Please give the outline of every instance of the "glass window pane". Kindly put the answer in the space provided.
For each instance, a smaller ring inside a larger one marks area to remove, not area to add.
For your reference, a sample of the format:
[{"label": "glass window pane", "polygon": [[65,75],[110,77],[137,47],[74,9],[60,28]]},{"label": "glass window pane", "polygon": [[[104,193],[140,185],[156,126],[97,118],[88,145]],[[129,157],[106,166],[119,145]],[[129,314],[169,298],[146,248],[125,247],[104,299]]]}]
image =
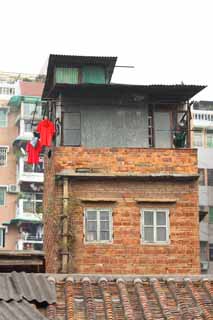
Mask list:
[{"label": "glass window pane", "polygon": [[166,225],[166,212],[162,211],[163,212],[158,211],[157,214],[157,225]]},{"label": "glass window pane", "polygon": [[154,213],[150,211],[144,211],[144,225],[153,225],[154,223],[154,218],[153,220],[154,214]]},{"label": "glass window pane", "polygon": [[93,231],[97,231],[97,222],[95,221],[88,221],[87,224],[87,230],[88,232]]},{"label": "glass window pane", "polygon": [[157,239],[155,240],[160,241],[164,241],[168,240],[166,238],[166,228],[164,227],[157,227]]},{"label": "glass window pane", "polygon": [[87,211],[87,219],[90,220],[97,220],[97,212],[95,211]]},{"label": "glass window pane", "polygon": [[109,231],[101,231],[100,234],[100,240],[110,240],[110,238]]},{"label": "glass window pane", "polygon": [[3,128],[7,126],[7,110],[1,109],[0,112],[0,127]]},{"label": "glass window pane", "polygon": [[193,137],[194,135],[193,140],[193,144],[195,147],[199,147],[203,145],[203,136],[202,132],[194,132]]},{"label": "glass window pane", "polygon": [[209,148],[213,148],[213,134],[207,134],[207,147]]},{"label": "glass window pane", "polygon": [[109,229],[109,221],[100,221],[100,231],[108,231]]},{"label": "glass window pane", "polygon": [[86,236],[86,240],[89,241],[96,241],[97,239],[97,232],[87,232]]},{"label": "glass window pane", "polygon": [[108,222],[109,218],[109,211],[100,211],[100,220],[107,220]]},{"label": "glass window pane", "polygon": [[151,242],[155,241],[154,240],[154,228],[152,227],[144,227],[144,241]]},{"label": "glass window pane", "polygon": [[0,206],[3,206],[5,203],[5,196],[6,188],[0,187]]},{"label": "glass window pane", "polygon": [[34,213],[34,205],[33,201],[24,201],[23,204],[23,211],[26,212]]}]

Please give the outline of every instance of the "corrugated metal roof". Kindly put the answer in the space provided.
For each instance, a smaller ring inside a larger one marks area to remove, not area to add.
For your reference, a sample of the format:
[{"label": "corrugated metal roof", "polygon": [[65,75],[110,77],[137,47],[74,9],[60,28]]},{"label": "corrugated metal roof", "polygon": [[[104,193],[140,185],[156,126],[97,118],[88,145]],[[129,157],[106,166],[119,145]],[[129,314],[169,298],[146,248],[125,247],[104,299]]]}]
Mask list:
[{"label": "corrugated metal roof", "polygon": [[[139,99],[143,99],[147,98],[151,101],[156,101],[177,102],[182,102],[186,101],[190,99],[196,94],[205,88],[205,86],[197,85],[142,85],[120,84],[56,84],[52,89],[50,98],[55,98],[61,93],[67,96],[74,97],[97,97],[101,98],[113,96],[118,97],[127,97],[131,98],[133,102]],[[45,100],[46,94],[44,91],[43,96]]]},{"label": "corrugated metal roof", "polygon": [[10,273],[12,274],[0,274],[0,299],[6,301],[12,300],[21,301],[24,297],[28,301],[36,301],[40,303],[45,302],[49,304],[56,302],[56,297],[55,288],[52,283],[50,283],[45,275],[41,274],[24,273],[24,272],[19,273],[15,272]]},{"label": "corrugated metal roof", "polygon": [[109,81],[111,80],[112,74],[118,57],[90,56],[66,55],[60,55],[50,54],[48,63],[47,74],[44,88],[43,93],[43,97],[46,98],[49,93],[50,90],[53,83],[53,79],[54,75],[53,76],[55,66],[60,67],[67,67],[75,65],[91,64],[94,65],[101,65],[107,68],[108,72]]},{"label": "corrugated metal roof", "polygon": [[21,320],[47,320],[47,318],[42,315],[35,307],[26,301],[23,300],[19,302],[13,301],[8,302],[2,301],[0,301],[0,320],[14,320],[12,319]]}]

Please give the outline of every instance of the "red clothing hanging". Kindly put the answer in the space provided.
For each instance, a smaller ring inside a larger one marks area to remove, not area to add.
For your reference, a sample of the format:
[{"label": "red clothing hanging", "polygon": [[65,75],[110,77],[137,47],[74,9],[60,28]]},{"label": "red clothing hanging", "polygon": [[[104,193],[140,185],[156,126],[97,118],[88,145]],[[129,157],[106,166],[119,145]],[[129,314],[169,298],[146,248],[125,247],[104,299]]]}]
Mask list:
[{"label": "red clothing hanging", "polygon": [[26,150],[28,154],[28,157],[27,162],[30,164],[38,164],[39,162],[39,155],[41,151],[42,147],[41,148],[41,144],[39,140],[36,145],[36,147],[33,147],[31,143],[29,141],[26,146]]},{"label": "red clothing hanging", "polygon": [[37,129],[36,131],[40,133],[40,138],[41,146],[50,146],[52,141],[52,138],[55,133],[55,127],[53,123],[49,119],[45,119],[41,121],[40,121],[37,127]]}]

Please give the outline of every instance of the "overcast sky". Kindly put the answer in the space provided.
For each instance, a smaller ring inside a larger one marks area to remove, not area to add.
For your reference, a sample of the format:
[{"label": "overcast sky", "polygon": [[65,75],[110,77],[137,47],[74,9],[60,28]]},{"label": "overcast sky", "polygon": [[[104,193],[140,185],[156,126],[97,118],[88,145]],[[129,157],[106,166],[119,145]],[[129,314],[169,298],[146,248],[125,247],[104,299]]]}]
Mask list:
[{"label": "overcast sky", "polygon": [[213,54],[213,0],[91,0],[12,0],[1,1],[0,11],[1,31],[0,70],[5,71],[33,73],[40,73],[50,53],[64,54],[118,56],[118,65],[133,65],[135,69],[128,69],[116,68],[112,81],[121,83],[152,84],[178,84],[182,82],[186,84],[203,84],[209,87],[196,97],[196,99],[213,100],[213,74],[212,70]]}]

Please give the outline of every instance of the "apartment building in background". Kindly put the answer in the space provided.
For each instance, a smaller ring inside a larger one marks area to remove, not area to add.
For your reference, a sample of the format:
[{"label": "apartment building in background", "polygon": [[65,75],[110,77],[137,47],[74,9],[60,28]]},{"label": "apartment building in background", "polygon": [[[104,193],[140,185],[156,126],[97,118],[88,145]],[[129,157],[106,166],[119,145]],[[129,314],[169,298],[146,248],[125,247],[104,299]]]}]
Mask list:
[{"label": "apartment building in background", "polygon": [[[32,131],[35,127],[38,121],[42,118],[41,105],[41,95],[43,87],[43,83],[36,81],[36,76],[23,74],[0,72],[0,77],[0,250],[41,250],[43,241],[42,224],[42,206],[43,163],[41,159],[39,172],[32,172],[32,166],[27,164],[26,155],[20,150],[25,150],[26,144],[32,137]],[[32,126],[32,119],[34,122]]]},{"label": "apartment building in background", "polygon": [[46,79],[42,99],[47,101],[46,113],[56,125],[56,138],[52,147],[46,152],[45,159],[44,200],[45,221],[44,244],[47,272],[99,274],[200,274],[200,251],[198,209],[198,184],[197,149],[190,149],[190,107],[189,100],[205,87],[190,85],[131,85],[110,83],[117,57],[99,57],[50,55]]},{"label": "apartment building in background", "polygon": [[201,269],[203,273],[213,273],[213,101],[200,101],[194,103],[192,106],[191,136],[192,146],[193,147],[198,149],[198,164],[200,177],[199,180],[199,196],[200,218],[200,239]]}]

